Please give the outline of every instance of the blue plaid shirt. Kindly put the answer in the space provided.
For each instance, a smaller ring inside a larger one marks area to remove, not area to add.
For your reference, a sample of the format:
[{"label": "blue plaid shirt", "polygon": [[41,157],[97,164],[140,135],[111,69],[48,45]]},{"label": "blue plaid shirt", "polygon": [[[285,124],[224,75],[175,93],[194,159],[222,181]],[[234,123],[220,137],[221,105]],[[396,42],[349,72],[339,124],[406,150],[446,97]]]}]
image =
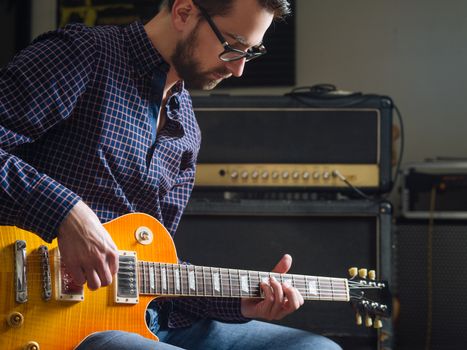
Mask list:
[{"label": "blue plaid shirt", "polygon": [[[135,23],[125,27],[110,26],[90,28],[80,25],[74,25],[41,35],[0,71],[0,224],[17,226],[36,233],[49,243],[56,237],[57,228],[72,207],[81,199],[93,209],[103,223],[130,212],[145,212],[157,218],[173,236],[192,190],[195,172],[195,164],[200,145],[200,131],[193,112],[190,96],[181,81],[171,89],[166,106],[167,121],[155,140],[153,112],[159,110],[161,91],[155,91],[154,85],[163,86],[169,67],[153,46],[141,24]],[[175,302],[169,320],[169,327],[187,326],[200,317],[211,317],[227,321],[243,321],[237,299],[181,299]]]}]

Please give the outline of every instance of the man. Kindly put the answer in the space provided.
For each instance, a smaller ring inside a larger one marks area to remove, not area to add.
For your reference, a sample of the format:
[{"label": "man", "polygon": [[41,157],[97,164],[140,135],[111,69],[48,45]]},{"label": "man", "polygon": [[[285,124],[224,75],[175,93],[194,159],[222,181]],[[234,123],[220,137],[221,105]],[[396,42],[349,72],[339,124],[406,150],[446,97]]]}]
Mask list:
[{"label": "man", "polygon": [[[90,29],[78,24],[42,35],[0,72],[1,147],[0,152],[0,224],[15,225],[36,233],[48,242],[57,237],[62,258],[76,284],[86,284],[93,290],[109,285],[118,268],[117,248],[102,223],[129,212],[145,212],[157,218],[173,236],[193,186],[195,164],[200,142],[200,135],[186,88],[212,89],[221,81],[231,76],[241,77],[246,61],[264,53],[262,38],[273,20],[289,12],[287,0],[170,0],[163,3],[160,13],[145,26],[135,23],[124,28],[112,26]],[[326,339],[309,333],[249,320],[255,318],[270,320],[279,319],[299,308],[304,299],[294,287],[272,280],[261,285],[265,296],[264,301],[220,299],[183,299],[156,306],[149,313],[149,323],[162,342],[157,343],[139,336],[111,330],[91,335],[79,345],[79,349],[232,349],[236,348],[257,349],[271,348],[282,349],[337,349],[337,345]],[[290,268],[291,258],[286,254],[273,270],[284,274]]]}]

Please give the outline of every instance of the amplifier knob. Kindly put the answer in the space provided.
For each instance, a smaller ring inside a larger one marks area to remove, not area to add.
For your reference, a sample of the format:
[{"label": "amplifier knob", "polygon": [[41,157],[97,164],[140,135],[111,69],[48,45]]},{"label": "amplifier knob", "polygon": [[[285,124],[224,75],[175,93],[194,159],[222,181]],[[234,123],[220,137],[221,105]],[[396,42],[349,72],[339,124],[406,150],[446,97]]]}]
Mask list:
[{"label": "amplifier knob", "polygon": [[247,179],[249,177],[249,173],[247,171],[243,171],[241,175],[242,179]]},{"label": "amplifier knob", "polygon": [[263,179],[267,179],[269,176],[269,172],[267,171],[263,171],[261,176]]},{"label": "amplifier knob", "polygon": [[251,177],[254,179],[258,179],[259,175],[258,171],[253,171]]},{"label": "amplifier knob", "polygon": [[320,178],[320,172],[318,171],[314,171],[312,176],[314,177],[312,178],[316,180]]},{"label": "amplifier knob", "polygon": [[326,170],[323,174],[323,179],[325,180],[329,180],[331,175],[331,173],[327,171]]},{"label": "amplifier knob", "polygon": [[300,177],[300,173],[298,171],[294,171],[292,175],[292,177],[294,180],[298,180]]},{"label": "amplifier knob", "polygon": [[272,174],[272,178],[274,179],[278,179],[279,175],[280,174],[276,171],[273,171]]},{"label": "amplifier knob", "polygon": [[283,179],[288,179],[289,177],[289,172],[287,171],[283,171],[282,175]]},{"label": "amplifier knob", "polygon": [[310,173],[306,171],[305,171],[302,176],[303,176],[303,179],[308,180],[310,177]]},{"label": "amplifier knob", "polygon": [[231,178],[233,179],[237,179],[239,175],[237,171],[232,171],[231,174]]}]

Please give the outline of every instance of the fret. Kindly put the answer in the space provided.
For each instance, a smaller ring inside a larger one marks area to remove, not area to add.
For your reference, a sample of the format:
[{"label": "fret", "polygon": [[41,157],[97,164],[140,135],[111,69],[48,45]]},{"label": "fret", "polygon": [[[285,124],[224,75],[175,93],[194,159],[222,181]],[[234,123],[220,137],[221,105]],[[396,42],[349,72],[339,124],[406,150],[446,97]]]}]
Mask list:
[{"label": "fret", "polygon": [[200,267],[198,266],[194,266],[194,272],[196,288],[196,294],[197,296],[201,296],[204,295],[204,291],[203,284],[202,274],[200,274]]},{"label": "fret", "polygon": [[227,269],[228,275],[229,291],[230,298],[231,297],[233,297],[233,287],[232,289],[233,285],[232,282],[231,269]]},{"label": "fret", "polygon": [[282,283],[286,283],[291,286],[295,285],[293,283],[293,275],[281,275]]},{"label": "fret", "polygon": [[[219,272],[220,290],[220,295],[224,297],[229,295],[228,294],[228,293],[224,293],[224,289],[225,291],[227,287],[227,280],[224,280],[224,273],[222,272],[222,268],[219,268]],[[228,290],[226,291],[228,292]]]},{"label": "fret", "polygon": [[181,281],[181,285],[182,295],[189,295],[188,282],[188,277],[187,266],[188,265],[184,264],[180,266]]},{"label": "fret", "polygon": [[256,274],[255,279],[256,280],[252,281],[253,283],[253,287],[259,289],[258,292],[253,294],[254,296],[259,297],[261,296],[261,289],[260,285],[261,281],[261,276],[260,272],[256,271],[255,274]]},{"label": "fret", "polygon": [[333,280],[330,278],[329,280],[331,288],[331,299],[334,300],[335,300],[334,293],[334,289]]},{"label": "fret", "polygon": [[332,300],[330,292],[331,286],[329,282],[329,279],[324,277],[318,277],[319,287],[320,300]]},{"label": "fret", "polygon": [[305,296],[306,292],[306,283],[305,276],[295,275],[293,277],[294,281],[294,285],[296,289],[297,288],[302,296]]},{"label": "fret", "polygon": [[173,295],[175,294],[175,285],[174,270],[174,266],[173,264],[167,265],[168,281],[168,294]]},{"label": "fret", "polygon": [[205,272],[205,267],[203,267],[205,266],[201,267],[202,271],[203,289],[204,293],[203,294],[204,296],[208,296],[212,295],[208,293],[207,290],[207,282]]},{"label": "fret", "polygon": [[253,296],[253,289],[254,291],[252,284],[250,273],[251,271],[248,270],[247,273],[248,286],[249,292],[248,294],[250,297]]}]

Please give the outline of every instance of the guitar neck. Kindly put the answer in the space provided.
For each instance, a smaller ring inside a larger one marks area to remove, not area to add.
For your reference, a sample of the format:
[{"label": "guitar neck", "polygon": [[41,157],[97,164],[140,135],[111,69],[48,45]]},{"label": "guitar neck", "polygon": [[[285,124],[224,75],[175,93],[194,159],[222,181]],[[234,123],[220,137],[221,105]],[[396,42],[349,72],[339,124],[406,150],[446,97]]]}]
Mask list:
[{"label": "guitar neck", "polygon": [[[288,284],[298,289],[305,300],[349,301],[349,290],[346,278],[337,278],[291,274],[280,274],[276,273],[200,266],[177,264],[172,264],[138,261],[139,294],[150,295],[190,296],[203,297],[262,298],[259,282],[268,282],[270,277],[274,277],[279,282]],[[129,278],[125,275],[119,275],[119,278]]]}]

